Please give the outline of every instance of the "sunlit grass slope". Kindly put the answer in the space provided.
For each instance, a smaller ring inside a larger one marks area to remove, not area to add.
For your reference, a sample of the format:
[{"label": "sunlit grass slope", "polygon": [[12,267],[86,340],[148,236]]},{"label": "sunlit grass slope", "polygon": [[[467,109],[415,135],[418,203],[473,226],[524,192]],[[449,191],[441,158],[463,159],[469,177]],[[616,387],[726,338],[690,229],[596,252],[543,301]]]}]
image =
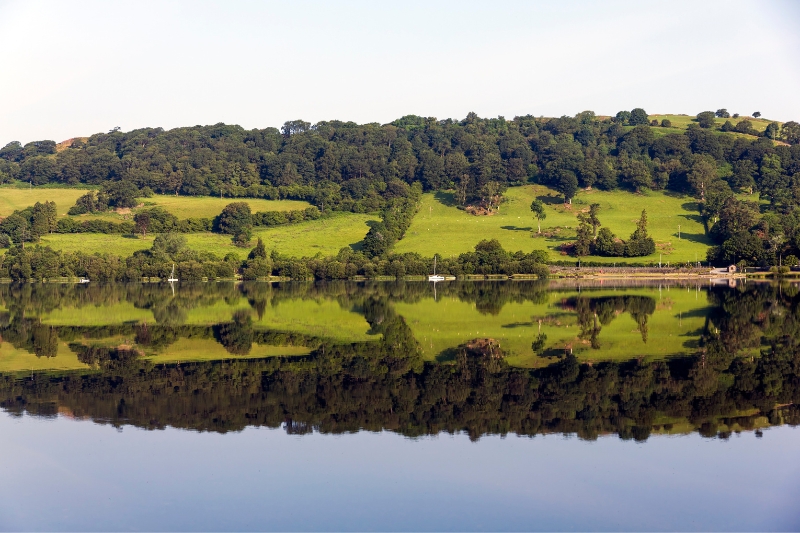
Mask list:
[{"label": "sunlit grass slope", "polygon": [[395,308],[411,328],[427,359],[432,359],[446,355],[445,351],[476,338],[492,338],[498,340],[512,365],[531,367],[545,366],[553,362],[552,358],[537,357],[530,346],[540,332],[547,335],[545,350],[554,353],[562,353],[569,346],[578,358],[585,361],[626,360],[642,357],[658,358],[695,353],[697,340],[709,308],[705,293],[677,288],[666,289],[646,288],[637,290],[616,291],[611,290],[583,292],[583,296],[591,297],[640,295],[655,298],[657,310],[648,318],[647,339],[646,343],[629,313],[618,314],[609,325],[603,326],[599,335],[600,349],[592,349],[588,342],[578,338],[580,333],[575,312],[557,305],[563,300],[578,295],[578,292],[551,292],[545,304],[515,303],[505,304],[497,314],[482,314],[474,304],[446,297],[435,302],[432,297],[413,304],[397,303]]},{"label": "sunlit grass slope", "polygon": [[253,212],[260,211],[280,211],[301,210],[311,206],[308,202],[289,200],[273,200],[241,198],[198,197],[166,195],[155,195],[150,198],[143,198],[138,201],[145,203],[145,207],[160,206],[180,219],[195,217],[213,218],[221,213],[225,206],[233,202],[246,202]]},{"label": "sunlit grass slope", "polygon": [[[220,214],[225,206],[233,202],[247,202],[253,211],[280,211],[301,210],[311,206],[308,202],[291,200],[273,200],[242,198],[238,199],[228,198],[163,195],[155,195],[150,198],[139,198],[145,207],[160,206],[180,219],[195,217],[212,218]],[[0,186],[0,217],[9,216],[13,211],[32,206],[37,202],[52,201],[56,202],[58,217],[67,216],[67,212],[79,197],[87,193],[90,189],[82,188],[54,187],[41,187],[25,188]],[[80,219],[89,218],[122,218],[113,211],[102,214],[76,218]]]},{"label": "sunlit grass slope", "polygon": [[[423,194],[420,208],[404,238],[394,248],[399,252],[417,252],[427,256],[438,253],[445,257],[453,256],[473,249],[476,243],[483,239],[498,239],[507,250],[517,251],[547,250],[551,260],[568,260],[556,248],[564,242],[574,240],[578,211],[587,210],[590,203],[598,203],[602,206],[599,216],[603,226],[610,228],[619,238],[627,239],[634,230],[643,208],[647,210],[649,223],[648,230],[657,243],[657,253],[644,258],[611,258],[591,257],[586,259],[611,263],[624,261],[657,262],[661,251],[664,262],[680,262],[704,260],[710,243],[698,214],[695,201],[691,198],[655,192],[636,194],[626,191],[580,191],[571,206],[565,206],[556,192],[539,185],[510,188],[505,195],[507,201],[502,204],[498,214],[491,216],[475,216],[453,207],[450,194]],[[542,223],[542,232],[558,226],[565,228],[556,238],[532,237],[538,228],[529,205],[537,196],[546,202],[547,218]],[[681,225],[681,240],[676,236]]]},{"label": "sunlit grass slope", "polygon": [[[663,119],[669,120],[673,129],[686,130],[691,123],[697,124],[696,116],[685,115],[661,114],[647,116],[651,120],[657,120],[660,124]],[[735,125],[740,121],[745,120],[749,120],[755,130],[761,132],[765,130],[767,125],[774,121],[763,118],[756,119],[751,116],[741,116],[737,118],[730,118],[726,119],[720,118],[715,118],[716,127],[722,126],[727,120]],[[656,131],[658,127],[653,130]]]},{"label": "sunlit grass slope", "polygon": [[[343,247],[356,246],[361,242],[369,229],[367,222],[377,219],[374,215],[347,213],[338,213],[332,217],[287,225],[254,229],[253,244],[258,236],[264,240],[267,250],[276,250],[282,254],[296,257],[303,256],[312,256],[318,253],[325,255],[335,255]],[[48,245],[55,249],[67,251],[82,251],[88,253],[110,253],[127,257],[135,251],[152,247],[152,236],[142,239],[138,237],[98,234],[52,234],[42,238],[42,244]],[[231,252],[243,259],[250,252],[249,248],[240,248],[233,245],[230,236],[212,233],[186,234],[188,246],[195,250],[212,252],[222,257]]]},{"label": "sunlit grass slope", "polygon": [[86,194],[87,189],[57,188],[41,188],[37,187],[30,189],[6,187],[0,187],[0,217],[5,217],[16,211],[31,206],[38,202],[52,201],[56,203],[58,217],[65,216],[69,208],[74,205],[78,197]]}]

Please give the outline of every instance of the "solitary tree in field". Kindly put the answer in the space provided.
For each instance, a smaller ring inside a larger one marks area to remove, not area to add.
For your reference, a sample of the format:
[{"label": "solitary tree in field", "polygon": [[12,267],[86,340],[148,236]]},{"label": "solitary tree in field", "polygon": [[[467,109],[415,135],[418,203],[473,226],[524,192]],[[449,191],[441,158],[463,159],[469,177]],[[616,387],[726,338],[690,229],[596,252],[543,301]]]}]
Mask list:
[{"label": "solitary tree in field", "polygon": [[137,232],[142,234],[142,237],[145,238],[151,221],[150,213],[146,211],[138,213],[134,216],[134,220],[136,227]]},{"label": "solitary tree in field", "polygon": [[758,110],[751,115],[755,118],[759,118],[761,115],[761,114]]},{"label": "solitary tree in field", "polygon": [[730,113],[725,108],[721,108],[716,111],[716,117],[721,118],[726,118],[724,119],[730,118]]},{"label": "solitary tree in field", "polygon": [[544,204],[541,200],[537,199],[531,203],[530,208],[534,215],[537,219],[538,229],[538,233],[541,234],[541,220],[546,219],[546,213],[545,209]]},{"label": "solitary tree in field", "polygon": [[593,232],[593,237],[596,238],[598,229],[601,224],[598,217],[598,214],[600,210],[600,204],[594,203],[590,205],[588,216],[588,223],[592,226]]}]

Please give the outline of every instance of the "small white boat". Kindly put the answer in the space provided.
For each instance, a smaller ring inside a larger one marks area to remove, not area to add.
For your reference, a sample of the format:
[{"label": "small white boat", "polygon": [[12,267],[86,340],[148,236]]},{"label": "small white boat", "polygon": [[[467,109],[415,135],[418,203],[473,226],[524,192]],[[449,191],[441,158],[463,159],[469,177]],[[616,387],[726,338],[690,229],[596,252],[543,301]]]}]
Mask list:
[{"label": "small white boat", "polygon": [[79,283],[89,283],[91,279],[82,277],[80,278],[79,279]]},{"label": "small white boat", "polygon": [[436,275],[436,256],[434,256],[434,259],[433,274],[428,276],[428,281],[436,282],[440,281],[444,281],[445,279],[444,277],[440,275]]},{"label": "small white boat", "polygon": [[172,270],[170,276],[167,281],[170,282],[175,282],[179,281],[178,278],[175,277],[175,266],[173,263]]}]

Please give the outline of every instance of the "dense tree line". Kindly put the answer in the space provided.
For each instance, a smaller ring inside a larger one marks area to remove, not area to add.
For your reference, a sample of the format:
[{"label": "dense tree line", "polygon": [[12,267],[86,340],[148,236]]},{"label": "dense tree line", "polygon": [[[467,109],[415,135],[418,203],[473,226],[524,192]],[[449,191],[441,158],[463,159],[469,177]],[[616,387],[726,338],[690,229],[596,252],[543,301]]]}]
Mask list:
[{"label": "dense tree line", "polygon": [[[335,280],[359,277],[370,278],[383,277],[426,276],[432,271],[434,258],[427,258],[416,253],[394,254],[374,256],[345,247],[334,257],[286,257],[275,251],[268,255],[261,238],[243,262],[232,252],[221,258],[211,252],[198,252],[187,247],[185,237],[177,232],[157,235],[150,249],[141,250],[126,258],[107,254],[86,254],[82,252],[62,252],[46,246],[14,246],[0,258],[0,278],[15,280],[51,280],[63,278],[85,277],[97,281],[138,281],[144,278],[166,278],[174,264],[179,280],[192,280],[233,278],[239,273],[246,279],[256,279],[274,276],[298,280],[310,279]],[[544,277],[548,275],[545,252],[507,252],[497,240],[478,242],[474,252],[461,253],[458,257],[442,259],[438,262],[438,273],[456,276],[475,275],[479,276],[524,274]]]},{"label": "dense tree line", "polygon": [[[418,183],[424,191],[452,189],[458,204],[483,203],[491,210],[504,187],[536,181],[557,189],[569,202],[579,188],[668,190],[696,196],[709,230],[722,218],[724,206],[737,203],[734,192],[753,193],[770,203],[749,231],[757,236],[761,245],[753,254],[742,236],[714,231],[722,247],[713,251],[711,260],[726,261],[734,257],[751,263],[772,262],[779,254],[798,254],[798,208],[800,198],[800,127],[797,123],[771,124],[763,134],[755,131],[746,119],[718,127],[712,118],[728,114],[726,110],[702,112],[684,133],[670,133],[648,121],[647,113],[639,108],[602,119],[589,110],[572,117],[550,118],[524,117],[483,119],[471,112],[463,121],[407,116],[385,125],[330,121],[311,124],[301,121],[287,122],[280,131],[274,128],[250,130],[222,124],[165,130],[156,128],[98,134],[57,147],[54,142],[12,143],[0,150],[0,179],[30,181],[33,185],[49,183],[104,185],[108,190],[116,182],[164,193],[237,197],[296,198],[311,201],[322,211],[330,209],[372,212],[384,209],[410,185]],[[373,235],[393,232],[376,230]]]},{"label": "dense tree line", "polygon": [[[0,376],[0,406],[8,412],[49,416],[63,410],[104,423],[154,428],[169,426],[219,432],[240,430],[248,426],[284,427],[290,433],[322,432],[337,433],[362,429],[395,431],[408,436],[464,431],[474,439],[486,434],[515,434],[566,433],[590,440],[611,432],[625,439],[645,440],[654,432],[672,429],[658,420],[685,420],[704,436],[727,438],[720,425],[754,428],[758,417],[766,416],[771,424],[800,424],[800,317],[796,289],[761,286],[738,290],[714,290],[708,294],[714,309],[703,331],[697,357],[650,362],[633,361],[583,364],[568,354],[545,368],[532,370],[510,367],[497,352],[482,350],[477,342],[455,347],[453,359],[445,363],[424,362],[416,341],[402,318],[393,312],[390,295],[360,295],[358,305],[380,340],[353,344],[336,344],[322,339],[296,338],[317,347],[310,356],[231,361],[154,365],[143,360],[131,349],[94,343],[84,335],[71,344],[93,371],[62,374],[27,373],[23,376]],[[139,339],[152,344],[172,334],[214,335],[232,353],[240,353],[252,339],[270,340],[269,333],[254,331],[242,315],[201,332],[169,325],[138,332]],[[647,314],[649,302],[639,299],[582,297],[570,303],[606,320],[618,309]],[[56,329],[31,323],[24,341],[46,354]],[[3,317],[2,332],[4,339],[21,335],[20,317]],[[39,306],[21,295],[7,307],[17,314],[24,305]],[[129,289],[130,296],[146,299],[149,289]],[[219,297],[236,288],[205,289]]]}]

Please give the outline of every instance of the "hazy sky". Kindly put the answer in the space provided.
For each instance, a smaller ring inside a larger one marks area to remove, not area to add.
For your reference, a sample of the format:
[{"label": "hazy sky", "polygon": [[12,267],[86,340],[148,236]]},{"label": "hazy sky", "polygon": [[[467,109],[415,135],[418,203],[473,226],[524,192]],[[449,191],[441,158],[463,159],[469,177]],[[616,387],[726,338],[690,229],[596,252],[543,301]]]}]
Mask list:
[{"label": "hazy sky", "polygon": [[0,147],[13,140],[66,139],[120,127],[124,130],[149,126],[171,127],[222,122],[240,124],[246,128],[276,126],[297,117],[311,122],[334,119],[384,123],[406,114],[462,118],[471,110],[482,116],[572,115],[588,108],[602,115],[642,106],[649,112],[696,113],[721,107],[747,115],[759,109],[765,117],[780,120],[800,119],[800,2],[681,1],[653,2],[464,2],[287,2],[0,1]]}]

